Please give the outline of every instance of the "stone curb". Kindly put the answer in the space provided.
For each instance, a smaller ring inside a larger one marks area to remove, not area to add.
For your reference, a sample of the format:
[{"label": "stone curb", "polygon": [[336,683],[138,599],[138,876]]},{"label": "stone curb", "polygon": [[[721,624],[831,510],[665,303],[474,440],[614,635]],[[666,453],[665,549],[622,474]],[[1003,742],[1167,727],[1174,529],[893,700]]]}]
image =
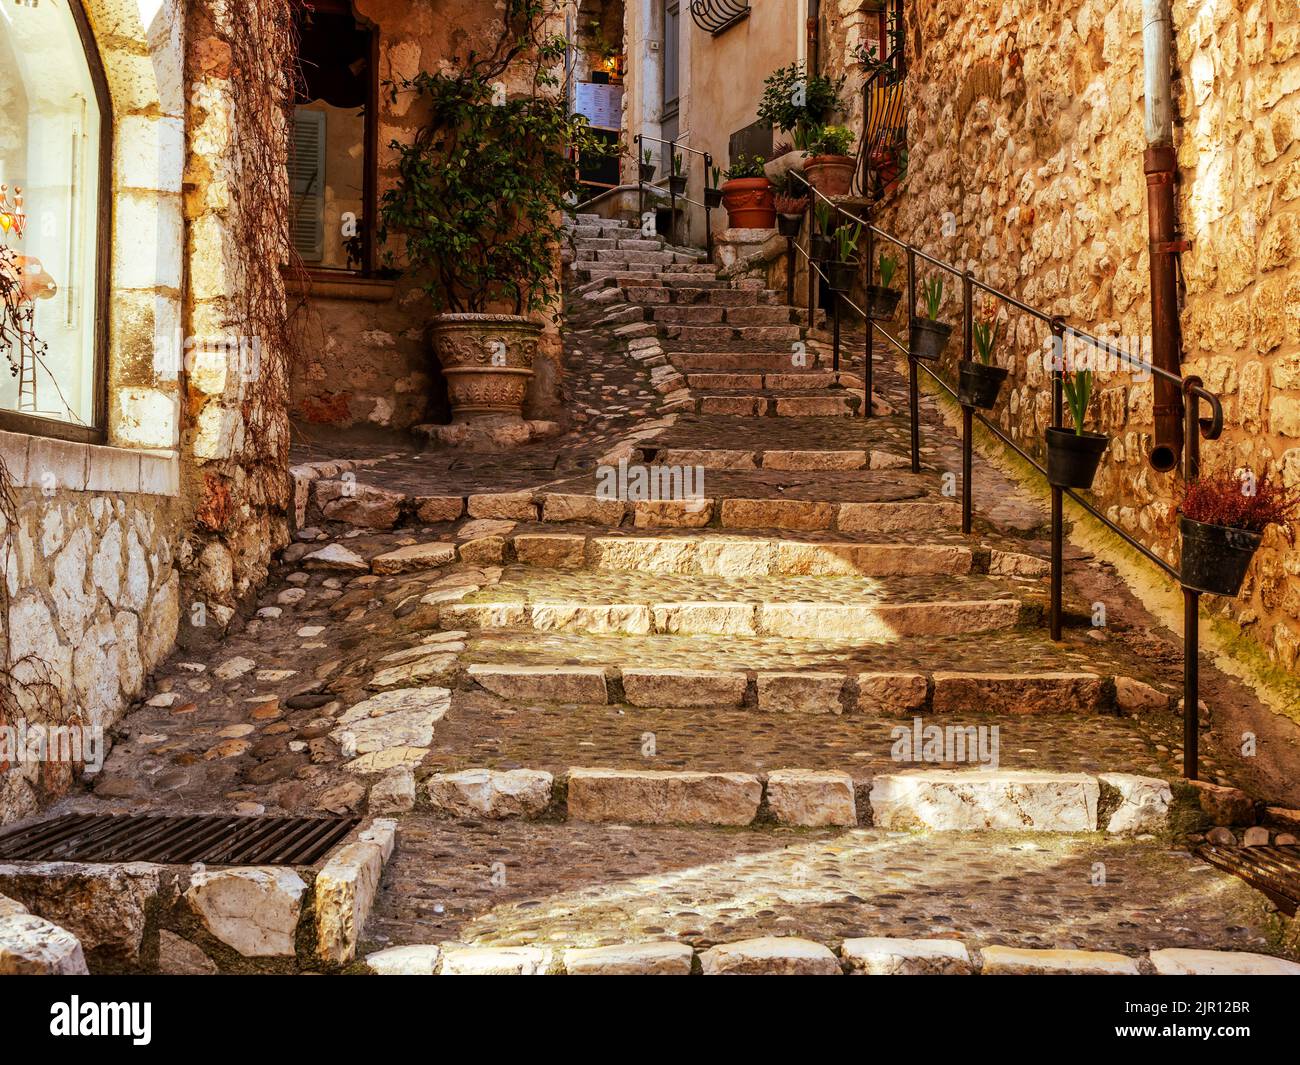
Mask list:
[{"label": "stone curb", "polygon": [[980,949],[956,939],[873,938],[844,940],[837,948],[794,936],[770,936],[717,945],[701,951],[678,941],[644,941],[600,947],[476,947],[452,943],[394,947],[366,956],[369,971],[381,975],[736,975],[1125,975],[1180,974],[1300,975],[1300,964],[1271,956],[1245,952],[1169,949],[1154,949],[1138,957],[1099,951],[1012,948],[992,945]]},{"label": "stone curb", "polygon": [[625,702],[632,706],[669,709],[749,707],[761,712],[820,714],[862,713],[880,715],[1009,713],[1013,714],[1114,713],[1114,678],[1088,673],[1055,672],[1015,674],[938,671],[930,673],[887,673],[745,669],[725,670],[605,666],[519,665],[489,662],[470,664],[461,675],[463,681],[510,700],[590,705]]},{"label": "stone curb", "polygon": [[[854,826],[860,824],[901,831],[979,831],[1130,834],[1159,831],[1167,825],[1173,794],[1167,781],[1130,774],[1101,774],[1016,770],[910,770],[877,776],[862,784],[845,771],[780,768],[760,773],[713,771],[667,771],[573,766],[562,774],[526,769],[498,770],[479,768],[430,775],[423,786],[432,810],[447,818],[554,819],[594,823],[754,827],[772,823],[795,827]],[[1121,796],[1118,803],[1102,803],[1102,794]]]}]

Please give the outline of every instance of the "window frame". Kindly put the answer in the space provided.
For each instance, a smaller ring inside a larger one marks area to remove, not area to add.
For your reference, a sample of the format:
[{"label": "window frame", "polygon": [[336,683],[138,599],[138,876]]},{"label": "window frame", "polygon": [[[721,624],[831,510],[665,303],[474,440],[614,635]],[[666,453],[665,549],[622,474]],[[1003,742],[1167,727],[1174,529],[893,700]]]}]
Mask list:
[{"label": "window frame", "polygon": [[113,115],[111,95],[98,46],[81,0],[67,0],[95,91],[100,121],[96,223],[97,227],[95,261],[97,276],[93,346],[93,390],[92,421],[87,425],[0,408],[0,430],[34,436],[49,437],[83,443],[101,444],[107,442],[108,361],[112,280],[111,244],[113,220]]},{"label": "window frame", "polygon": [[363,220],[362,233],[363,258],[361,269],[351,270],[302,262],[301,266],[309,277],[334,280],[359,279],[373,279],[377,277],[378,183],[379,75],[381,26],[355,12],[351,0],[295,0],[298,8],[325,15],[346,15],[369,33],[368,75],[363,136]]}]

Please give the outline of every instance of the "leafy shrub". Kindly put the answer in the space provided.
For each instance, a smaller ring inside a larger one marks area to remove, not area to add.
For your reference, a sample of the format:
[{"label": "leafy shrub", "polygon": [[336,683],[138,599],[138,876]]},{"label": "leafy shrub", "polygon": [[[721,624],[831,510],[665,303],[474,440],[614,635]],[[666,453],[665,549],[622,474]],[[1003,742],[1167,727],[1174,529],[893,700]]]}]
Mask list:
[{"label": "leafy shrub", "polygon": [[1260,533],[1269,525],[1280,525],[1289,538],[1293,536],[1295,522],[1300,516],[1300,497],[1273,480],[1266,474],[1257,478],[1248,471],[1244,474],[1225,469],[1202,477],[1187,486],[1180,509],[1182,514],[1190,520]]}]

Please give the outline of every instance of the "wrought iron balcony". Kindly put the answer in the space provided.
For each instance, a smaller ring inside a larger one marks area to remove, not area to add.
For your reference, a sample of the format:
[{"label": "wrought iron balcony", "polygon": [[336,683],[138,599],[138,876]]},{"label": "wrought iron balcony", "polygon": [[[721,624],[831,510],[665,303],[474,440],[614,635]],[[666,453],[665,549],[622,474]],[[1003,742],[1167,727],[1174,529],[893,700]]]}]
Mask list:
[{"label": "wrought iron balcony", "polygon": [[693,19],[698,26],[716,36],[749,16],[750,10],[748,0],[691,0],[690,11]]}]

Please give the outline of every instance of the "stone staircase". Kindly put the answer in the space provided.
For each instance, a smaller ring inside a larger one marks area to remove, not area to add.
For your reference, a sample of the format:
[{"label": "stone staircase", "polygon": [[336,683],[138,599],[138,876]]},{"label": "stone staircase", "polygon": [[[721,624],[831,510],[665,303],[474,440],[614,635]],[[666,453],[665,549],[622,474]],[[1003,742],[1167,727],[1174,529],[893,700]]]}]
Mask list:
[{"label": "stone staircase", "polygon": [[[926,403],[922,472],[910,471],[902,378],[882,365],[876,418],[860,418],[861,378],[827,369],[825,343],[776,292],[719,279],[691,253],[639,237],[626,224],[580,217],[573,229],[573,295],[605,309],[605,326],[647,368],[676,374],[663,391],[677,409],[603,457],[599,468],[525,492],[470,495],[440,557],[443,575],[405,613],[413,643],[388,657],[412,664],[369,687],[418,681],[448,687],[452,696],[414,770],[413,800],[365,938],[375,972],[1056,972],[1288,971],[1252,891],[1181,850],[1184,833],[1223,819],[1225,787],[1179,782],[1177,661],[1153,650],[1140,619],[1096,631],[1086,596],[1068,589],[1066,639],[1054,644],[1044,629],[1047,566],[1037,510],[991,471],[981,469],[976,508],[999,517],[961,537],[950,470],[961,469],[955,442]],[[686,468],[698,476],[690,498],[602,494],[601,476],[615,468],[669,489]]]}]

